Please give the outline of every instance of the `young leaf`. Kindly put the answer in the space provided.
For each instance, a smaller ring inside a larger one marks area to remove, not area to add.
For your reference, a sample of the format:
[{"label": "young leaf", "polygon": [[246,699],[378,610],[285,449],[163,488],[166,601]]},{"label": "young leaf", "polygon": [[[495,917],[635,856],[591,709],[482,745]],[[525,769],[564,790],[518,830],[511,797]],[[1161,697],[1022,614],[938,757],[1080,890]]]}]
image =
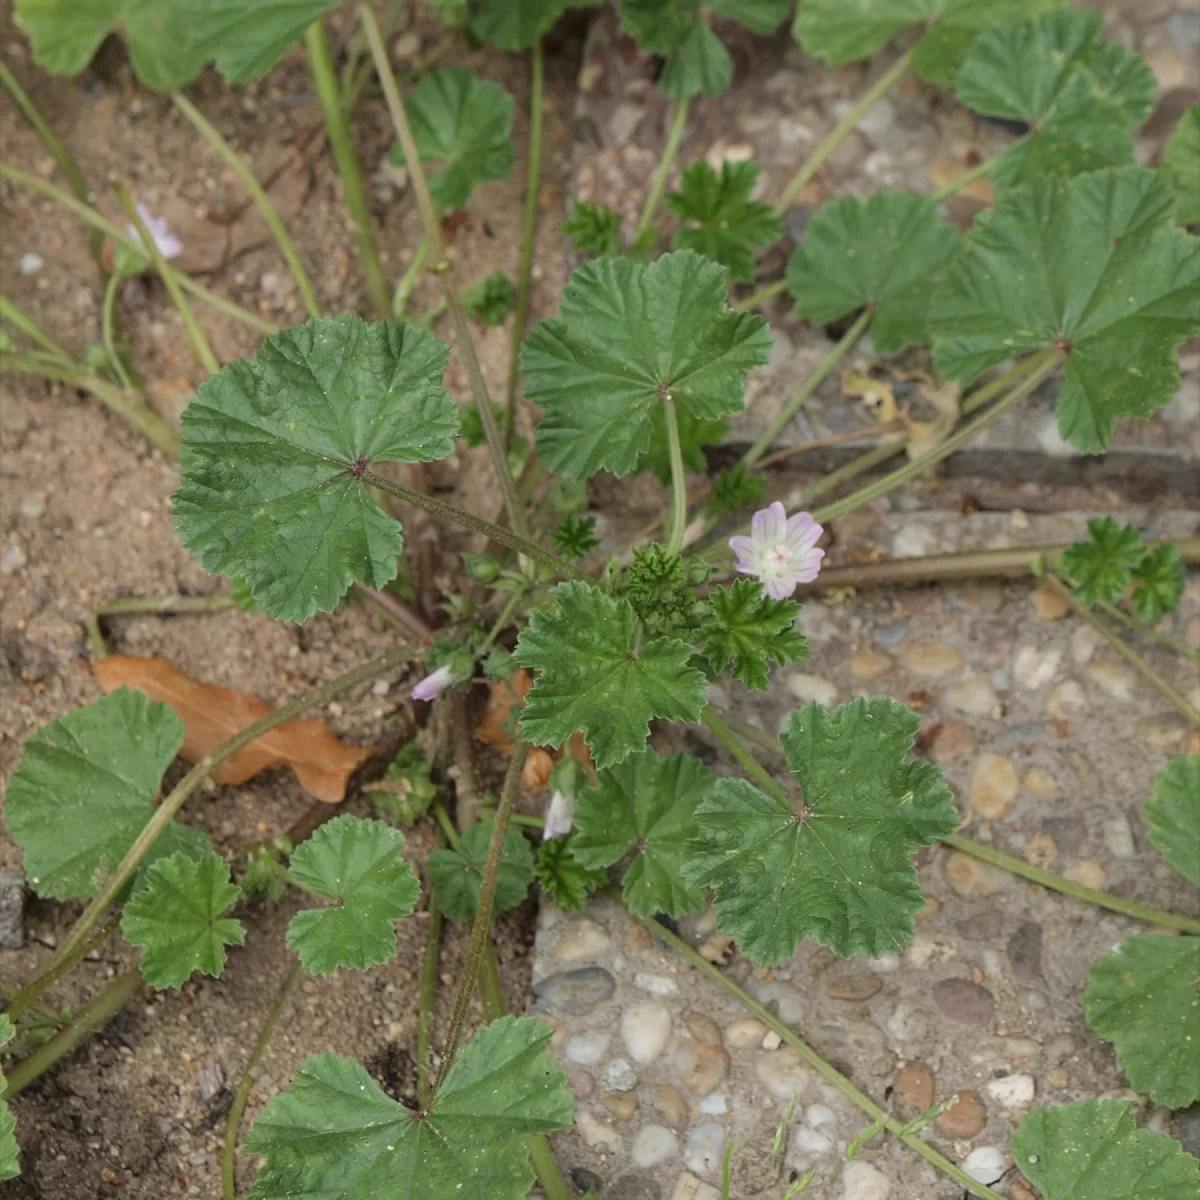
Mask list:
[{"label": "young leaf", "polygon": [[1062,557],[1062,572],[1074,586],[1075,593],[1082,602],[1091,606],[1103,601],[1113,605],[1122,598],[1132,579],[1132,571],[1142,560],[1144,551],[1140,535],[1133,524],[1119,525],[1112,516],[1088,521],[1089,538],[1068,546]]},{"label": "young leaf", "polygon": [[[6,1081],[2,1070],[0,1070],[0,1181],[16,1178],[20,1175],[19,1158],[20,1149],[15,1135],[16,1121],[4,1096]],[[15,1037],[15,1029],[10,1018],[0,1013],[0,1048]]]},{"label": "young leaf", "polygon": [[608,875],[603,869],[587,868],[581,865],[572,850],[577,834],[573,832],[567,835],[550,838],[542,842],[537,853],[534,871],[540,887],[549,895],[556,907],[568,911],[582,911],[586,906],[589,895],[605,884]]},{"label": "young leaf", "polygon": [[1112,1100],[1093,1100],[1050,1108],[1036,1108],[1024,1117],[1012,1138],[1012,1154],[1016,1166],[1045,1200],[1194,1200],[1200,1181],[1200,1163],[1174,1139],[1136,1127],[1132,1103]]},{"label": "young leaf", "polygon": [[240,889],[231,882],[228,865],[218,854],[208,853],[196,860],[178,852],[151,865],[145,874],[145,885],[126,903],[122,917],[122,930],[127,940],[142,949],[139,967],[147,983],[155,989],[180,988],[194,971],[216,977],[222,973],[226,960],[225,945],[243,945],[245,934],[241,922],[225,915],[239,897]]},{"label": "young leaf", "polygon": [[622,222],[621,215],[607,206],[577,200],[573,205],[570,216],[562,226],[562,234],[573,241],[575,249],[582,253],[592,253],[602,256],[613,256],[619,254],[621,249],[620,235]]},{"label": "young leaf", "polygon": [[291,855],[290,868],[293,883],[331,902],[331,907],[301,910],[289,922],[286,940],[309,972],[326,976],[342,966],[360,971],[387,961],[396,953],[395,921],[411,913],[420,895],[420,883],[400,853],[406,841],[402,833],[379,821],[342,815],[324,824]]},{"label": "young leaf", "polygon": [[695,886],[715,889],[719,929],[735,937],[742,951],[759,964],[779,962],[810,936],[844,956],[863,953],[875,956],[905,947],[924,902],[911,856],[918,848],[955,829],[958,819],[951,794],[936,766],[904,761],[920,725],[916,715],[899,703],[883,697],[852,701],[829,712],[815,702],[793,712],[780,738],[790,768],[802,787],[803,804],[794,812],[741,779],[720,779],[697,811],[698,838],[687,846],[683,874]]},{"label": "young leaf", "polygon": [[1195,884],[1200,886],[1200,756],[1174,757],[1156,775],[1151,795],[1146,804],[1146,813],[1151,841],[1170,865]]},{"label": "young leaf", "polygon": [[573,854],[584,866],[603,869],[623,859],[631,850],[636,852],[624,873],[623,896],[630,910],[641,917],[661,912],[676,918],[704,907],[704,889],[689,884],[682,875],[680,862],[686,840],[694,834],[696,807],[708,794],[717,776],[689,754],[663,758],[648,748],[617,766],[598,772],[597,785],[582,792],[577,800]]},{"label": "young leaf", "polygon": [[1154,625],[1166,614],[1177,607],[1186,582],[1186,576],[1181,553],[1173,542],[1165,542],[1148,551],[1132,572],[1133,585],[1132,598],[1138,617],[1147,624]]},{"label": "young leaf", "polygon": [[[6,807],[7,831],[25,853],[25,869],[30,885],[40,897],[61,899],[88,898],[120,862],[155,811],[153,801],[163,775],[184,741],[184,726],[170,708],[124,688],[58,718],[39,729],[25,743],[22,759],[9,784]],[[208,838],[199,831],[172,821],[143,860],[143,866],[181,850],[196,856],[209,848]]]},{"label": "young leaf", "polygon": [[975,40],[955,80],[959,101],[982,114],[1024,122],[1032,128],[1029,136],[1002,153],[989,175],[1000,189],[1033,182],[1053,174],[1069,175],[1132,162],[1134,146],[1130,130],[1143,123],[1153,109],[1157,88],[1154,73],[1142,58],[1118,45],[1094,41],[1103,21],[1100,12],[1067,10],[1050,13],[1032,22],[989,30]]},{"label": "young leaf", "polygon": [[511,279],[500,269],[494,271],[482,281],[467,289],[461,294],[461,301],[468,317],[487,325],[502,325],[515,304],[516,294]]},{"label": "young leaf", "polygon": [[926,197],[907,192],[883,190],[863,200],[851,197],[831,201],[819,207],[806,228],[804,242],[793,251],[787,267],[787,282],[797,313],[815,324],[826,324],[865,307],[873,309],[871,336],[878,352],[888,354],[929,341],[928,314],[932,297],[961,241],[956,227],[938,217],[935,204]]},{"label": "young leaf", "polygon": [[246,1140],[247,1152],[267,1157],[251,1191],[249,1200],[294,1200],[301,1195],[358,1200],[445,1200],[449,1197],[523,1200],[534,1179],[523,1135],[569,1127],[574,1103],[548,1051],[553,1028],[537,1018],[506,1016],[480,1029],[462,1050],[427,1110],[417,1114],[391,1100],[355,1060],[326,1054],[303,1061],[290,1088],[273,1099],[259,1116]]},{"label": "young leaf", "polygon": [[723,161],[720,177],[704,159],[691,163],[683,172],[680,191],[667,193],[664,203],[681,220],[672,242],[674,248],[693,250],[725,266],[734,281],[753,281],[756,249],[767,246],[782,237],[783,227],[770,205],[750,199],[762,169],[757,163]]},{"label": "young leaf", "polygon": [[679,251],[642,266],[622,257],[592,260],[574,271],[564,291],[559,316],[538,323],[521,352],[526,397],[544,410],[538,430],[539,452],[550,469],[582,479],[603,468],[621,476],[632,473],[650,446],[653,413],[667,394],[694,417],[713,419],[741,410],[746,372],[766,362],[772,342],[766,321],[750,313],[732,313],[726,302],[725,274],[721,267],[689,251]]},{"label": "young leaf", "polygon": [[638,647],[636,615],[628,600],[610,598],[590,583],[566,582],[552,590],[553,608],[534,612],[519,638],[514,656],[518,664],[538,672],[519,719],[524,737],[534,745],[559,746],[580,729],[597,768],[612,766],[645,746],[651,717],[697,722],[705,702],[705,676],[688,665],[692,647],[670,637],[651,640]]},{"label": "young leaf", "polygon": [[565,556],[572,559],[584,559],[600,545],[600,539],[595,535],[596,520],[594,516],[581,516],[577,517],[567,514],[552,532],[551,537],[554,546]]},{"label": "young leaf", "polygon": [[291,882],[287,868],[279,853],[266,846],[258,846],[248,852],[245,869],[238,882],[242,895],[248,900],[274,903],[280,900],[286,892]]},{"label": "young leaf", "polygon": [[530,48],[551,29],[563,13],[569,9],[594,6],[600,0],[481,0],[471,18],[470,28],[475,37],[503,51],[514,52]]},{"label": "young leaf", "polygon": [[1181,224],[1188,225],[1200,222],[1200,105],[1193,105],[1185,111],[1164,149],[1162,161],[1162,170],[1174,199],[1176,220]]},{"label": "young leaf", "polygon": [[1168,1108],[1184,1108],[1200,1097],[1200,1002],[1197,995],[1197,981],[1200,977],[1200,937],[1169,937],[1142,935],[1125,938],[1113,953],[1092,965],[1083,997],[1086,1020],[1095,1033],[1113,1043],[1117,1059],[1132,1086]]},{"label": "young leaf", "polygon": [[697,596],[696,587],[706,581],[711,568],[693,559],[686,564],[680,555],[667,552],[659,543],[634,550],[632,563],[628,566],[621,588],[646,632],[657,636],[678,636],[690,641],[690,635],[705,613],[707,605]]},{"label": "young leaf", "polygon": [[402,540],[400,526],[378,507],[359,477],[374,463],[432,461],[449,455],[458,426],[458,408],[441,382],[449,348],[422,329],[385,322],[368,325],[355,315],[315,319],[264,339],[254,360],[233,362],[203,384],[183,416],[180,487],[174,495],[174,523],[181,540],[209,571],[242,576],[270,616],[300,622],[320,611],[332,611],[354,580],[379,588],[395,577]]},{"label": "young leaf", "polygon": [[641,51],[666,58],[658,83],[659,90],[678,101],[702,92],[711,99],[727,89],[732,79],[732,61],[723,43],[709,27],[701,12],[703,6],[712,14],[724,17],[756,33],[769,35],[785,20],[789,6],[788,0],[710,0],[705,6],[702,0],[624,0],[619,9],[622,24],[634,37]]},{"label": "young leaf", "polygon": [[801,606],[792,600],[775,600],[765,595],[758,581],[739,579],[727,587],[718,587],[708,595],[712,613],[698,632],[703,644],[703,657],[714,674],[719,674],[727,664],[732,664],[732,676],[751,688],[767,691],[770,662],[784,665],[804,659],[808,655],[806,639],[793,628]]},{"label": "young leaf", "polygon": [[720,516],[747,508],[760,506],[766,494],[766,481],[762,473],[751,472],[738,463],[732,469],[719,473],[713,481],[708,506],[713,515]]},{"label": "young leaf", "polygon": [[367,788],[375,809],[402,824],[411,824],[429,808],[438,794],[438,786],[432,781],[432,763],[424,752],[418,740],[415,738],[399,749],[389,764],[384,776],[375,786]]},{"label": "young leaf", "polygon": [[1059,432],[1083,452],[1103,451],[1117,419],[1150,415],[1177,392],[1179,374],[1174,348],[1200,324],[1200,310],[1194,299],[1200,268],[1200,241],[1174,226],[1171,196],[1157,173],[1131,166],[1066,179],[1052,178],[1002,195],[993,210],[980,215],[934,298],[930,317],[937,368],[942,375],[967,385],[992,365],[1026,351],[1055,346],[1066,355],[1066,376],[1057,400]]},{"label": "young leaf", "polygon": [[870,56],[905,29],[924,26],[925,34],[914,48],[913,67],[928,82],[944,88],[952,85],[957,70],[974,39],[986,29],[1014,23],[1067,4],[1068,0],[803,0],[792,31],[808,52],[833,66]]},{"label": "young leaf", "polygon": [[[404,101],[420,161],[444,161],[442,169],[429,177],[429,189],[434,202],[442,211],[465,207],[475,184],[506,177],[516,157],[510,134],[515,103],[512,95],[499,85],[479,79],[472,71],[461,67],[449,67],[430,72]],[[404,153],[397,143],[390,152],[394,162],[404,164]]]},{"label": "young leaf", "polygon": [[[469,828],[460,838],[461,850],[445,849],[435,850],[428,857],[427,866],[429,885],[445,915],[455,920],[472,921],[477,910],[488,847],[495,819],[489,815]],[[534,861],[528,842],[519,829],[510,828],[505,836],[493,905],[493,913],[497,914],[522,904],[534,877]]]},{"label": "young leaf", "polygon": [[[722,420],[695,417],[687,408],[679,408],[676,415],[682,456],[686,471],[701,474],[707,472],[707,461],[703,452],[703,446],[721,444],[728,431],[728,424]],[[669,442],[664,409],[657,404],[652,411],[650,440],[646,453],[639,461],[635,470],[650,470],[664,486],[670,485],[671,479]]]}]

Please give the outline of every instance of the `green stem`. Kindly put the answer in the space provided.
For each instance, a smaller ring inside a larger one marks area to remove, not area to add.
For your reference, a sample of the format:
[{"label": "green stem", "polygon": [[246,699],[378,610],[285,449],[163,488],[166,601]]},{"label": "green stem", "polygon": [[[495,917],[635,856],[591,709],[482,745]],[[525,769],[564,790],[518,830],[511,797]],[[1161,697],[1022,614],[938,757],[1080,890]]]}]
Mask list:
[{"label": "green stem", "polygon": [[341,101],[337,78],[323,24],[317,19],[306,31],[306,44],[310,66],[331,147],[354,228],[359,257],[372,307],[380,320],[391,316],[391,303],[386,279],[374,233],[361,171]]},{"label": "green stem", "polygon": [[250,167],[234,150],[213,124],[180,91],[171,94],[172,101],[216,151],[236,176],[253,200],[274,238],[300,293],[301,299],[310,316],[319,318],[321,311],[313,284],[300,259],[294,244],[275,207]]},{"label": "green stem", "polygon": [[654,175],[634,232],[633,247],[637,250],[652,228],[662,194],[665,190],[669,173],[677,154],[685,130],[691,99],[685,98],[676,102],[672,121],[665,146]]},{"label": "green stem", "polygon": [[[138,241],[119,226],[109,221],[91,207],[46,181],[0,161],[0,178],[36,191],[50,199],[114,241],[139,254],[145,253]],[[166,273],[182,288],[201,299],[212,308],[254,330],[267,335],[279,332],[279,327],[207,288],[185,273],[171,268],[168,263]]]},{"label": "green stem", "polygon": [[114,913],[84,942],[80,945],[52,971],[44,972],[19,990],[2,1011],[15,1022],[19,1016],[35,1004],[39,995],[54,984],[103,943],[120,925],[120,913]]},{"label": "green stem", "polygon": [[1050,572],[1046,576],[1046,582],[1065,599],[1077,615],[1082,619],[1117,653],[1139,672],[1163,698],[1167,700],[1196,727],[1200,729],[1200,711],[1143,657],[1131,647],[1107,624],[1082,603],[1057,576]]},{"label": "green stem", "polygon": [[505,447],[511,448],[516,424],[520,355],[528,317],[531,278],[535,250],[543,139],[544,67],[542,45],[539,38],[532,49],[529,109],[530,117],[526,187],[523,215],[522,239],[518,263],[513,329],[511,336],[506,401]]},{"label": "green stem", "polygon": [[709,703],[702,712],[701,719],[743,768],[759,785],[763,790],[780,804],[782,808],[790,814],[795,813],[795,802],[761,764],[718,713],[713,705]]},{"label": "green stem", "polygon": [[288,1001],[301,975],[301,964],[297,961],[287,974],[266,1020],[257,1037],[233,1098],[226,1120],[221,1156],[221,1173],[223,1200],[237,1200],[235,1171],[241,1123],[254,1083],[251,1074],[264,1055],[276,1030]]},{"label": "green stem", "polygon": [[890,90],[907,71],[911,62],[913,50],[909,48],[876,81],[863,95],[858,102],[815,148],[785,188],[775,206],[776,215],[783,216],[803,189],[846,137],[853,132],[858,123],[885,93]]},{"label": "green stem", "polygon": [[687,520],[687,500],[686,481],[677,416],[673,398],[668,391],[662,398],[665,416],[672,484],[672,499],[667,546],[667,554],[678,554],[682,547]]},{"label": "green stem", "polygon": [[[1162,633],[1136,617],[1109,603],[1101,601],[1098,606],[1106,615],[1119,621],[1132,630],[1157,642],[1161,645],[1174,651],[1185,658],[1194,661],[1200,661],[1200,649],[1193,649],[1180,640]],[[1193,542],[1200,542],[1200,539],[1182,539]],[[1182,544],[1176,543],[1182,552]]]},{"label": "green stem", "polygon": [[154,238],[147,228],[128,191],[122,182],[114,179],[112,186],[126,215],[137,232],[141,243],[140,252],[149,258],[155,269],[162,279],[184,323],[190,341],[198,359],[210,375],[217,373],[220,368],[206,337],[195,317],[179,283],[167,267],[166,261]]},{"label": "green stem", "polygon": [[70,1023],[51,1039],[13,1067],[7,1077],[7,1087],[0,1098],[10,1101],[20,1092],[69,1054],[91,1034],[124,1008],[142,984],[141,972],[134,968],[119,975],[77,1012]]},{"label": "green stem", "polygon": [[443,917],[435,896],[430,890],[427,925],[422,968],[416,1042],[418,1099],[422,1110],[427,1110],[432,1099],[432,1093],[429,1063],[434,1010],[436,997]]},{"label": "green stem", "polygon": [[502,631],[525,592],[525,588],[517,587],[510,594],[503,608],[483,642],[479,646],[476,653],[480,658],[492,646],[496,639]]},{"label": "green stem", "polygon": [[101,329],[103,345],[111,368],[121,387],[128,391],[135,391],[134,383],[126,370],[116,346],[114,331],[114,319],[117,291],[122,279],[114,273],[109,276],[104,288]]},{"label": "green stem", "polygon": [[179,453],[179,435],[163,418],[141,401],[139,397],[123,390],[103,378],[89,374],[81,368],[62,366],[46,361],[36,362],[19,355],[0,355],[0,372],[9,371],[59,382],[90,392],[107,407],[153,442],[165,453],[173,457]]},{"label": "green stem", "polygon": [[517,825],[532,829],[543,830],[545,826],[544,818],[526,814],[514,813],[511,818],[511,823]]},{"label": "green stem", "polygon": [[747,469],[755,463],[793,419],[802,406],[849,352],[869,325],[873,315],[873,309],[864,309],[842,337],[808,376],[799,389],[760,433],[754,442],[741,459],[739,465]]},{"label": "green stem", "polygon": [[412,261],[406,269],[397,283],[392,299],[391,307],[393,320],[403,321],[414,288],[428,257],[431,248],[428,238],[422,237],[414,254]]},{"label": "green stem", "polygon": [[733,311],[738,312],[751,311],[784,292],[787,287],[786,279],[780,279],[752,293],[749,297],[731,306]]},{"label": "green stem", "polygon": [[221,612],[236,607],[235,601],[227,594],[188,596],[181,595],[169,596],[134,596],[118,598],[96,609],[96,616],[111,616],[129,614],[189,614]]},{"label": "green stem", "polygon": [[[998,161],[1000,156],[998,155],[991,158],[985,159],[974,167],[964,172],[942,187],[934,191],[929,198],[936,203],[941,202],[965,188],[975,181],[988,175]],[[1031,135],[1026,135],[1016,141],[1013,145],[1019,145]]]},{"label": "green stem", "polygon": [[461,847],[459,835],[444,805],[439,801],[435,801],[433,808],[435,818],[445,839],[454,851],[459,851]]},{"label": "green stem", "polygon": [[998,851],[987,845],[957,834],[950,834],[938,839],[944,844],[994,866],[1048,888],[1120,914],[1161,927],[1192,934],[1200,934],[1200,921],[1167,911],[1143,905],[1103,891],[1087,887],[1033,865],[1024,860]]},{"label": "green stem", "polygon": [[[408,70],[399,75],[397,80],[398,86],[409,86],[430,72],[446,55],[453,46],[457,38],[457,31],[448,30],[425,57]],[[374,70],[372,62],[368,59],[361,62],[348,88],[343,88],[343,106],[349,118],[353,113]],[[383,31],[386,36],[390,31],[386,20]]]},{"label": "green stem", "polygon": [[[986,1200],[1001,1200],[997,1193],[975,1181],[918,1136],[904,1132],[904,1125],[889,1114],[823,1058],[773,1012],[760,1003],[683,939],[651,918],[636,918],[655,937],[660,939],[678,953],[692,966],[710,978],[772,1030],[816,1072],[873,1120],[882,1121],[886,1129],[940,1171],[973,1194]],[[623,903],[616,889],[607,889],[608,894],[619,903]]]},{"label": "green stem", "polygon": [[468,321],[455,286],[453,265],[446,256],[439,217],[433,203],[425,174],[375,17],[369,5],[361,4],[360,16],[396,134],[403,150],[426,238],[429,242],[434,262],[431,269],[438,275],[454,327],[456,344],[467,370],[473,396],[484,431],[511,530],[520,537],[527,538],[528,529],[508,464],[504,439],[497,424],[490,397],[475,350]]},{"label": "green stem", "polygon": [[37,322],[6,296],[0,293],[0,318],[24,334],[49,354],[73,365],[74,359],[70,352],[50,334],[41,327]]}]

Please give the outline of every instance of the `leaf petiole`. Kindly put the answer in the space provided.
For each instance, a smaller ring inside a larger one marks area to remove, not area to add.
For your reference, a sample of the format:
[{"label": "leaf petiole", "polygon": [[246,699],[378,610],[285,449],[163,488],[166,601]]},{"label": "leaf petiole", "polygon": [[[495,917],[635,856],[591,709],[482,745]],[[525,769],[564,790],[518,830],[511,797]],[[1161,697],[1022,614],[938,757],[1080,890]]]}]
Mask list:
[{"label": "leaf petiole", "polygon": [[668,389],[662,396],[665,417],[672,485],[672,502],[668,530],[667,553],[674,556],[681,551],[687,520],[687,497],[686,482],[677,414],[674,401]]},{"label": "leaf petiole", "polygon": [[690,106],[690,98],[677,100],[666,144],[654,175],[635,229],[632,246],[636,253],[651,230],[656,213],[667,183],[668,176],[677,154],[685,129]]},{"label": "leaf petiole", "polygon": [[[1114,605],[1101,601],[1098,606],[1106,615],[1119,621],[1132,630],[1156,641],[1160,644],[1174,651],[1183,657],[1193,661],[1200,661],[1200,650],[1194,649],[1177,639],[1162,633],[1148,624]],[[1198,539],[1184,539],[1194,542]],[[1184,561],[1188,561],[1185,553]]]}]

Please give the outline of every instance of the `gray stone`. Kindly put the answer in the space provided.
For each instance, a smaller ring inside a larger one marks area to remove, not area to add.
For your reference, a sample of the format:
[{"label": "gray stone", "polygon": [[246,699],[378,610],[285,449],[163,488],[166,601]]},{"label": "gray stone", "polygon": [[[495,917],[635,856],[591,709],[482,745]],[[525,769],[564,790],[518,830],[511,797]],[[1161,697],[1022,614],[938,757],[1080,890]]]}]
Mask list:
[{"label": "gray stone", "polygon": [[1042,954],[1043,934],[1042,927],[1034,922],[1027,921],[1022,923],[1009,939],[1006,948],[1009,961],[1015,978],[1027,982],[1039,979],[1042,973]]},{"label": "gray stone", "polygon": [[900,621],[892,624],[880,627],[874,630],[875,641],[886,648],[892,649],[901,645],[907,639],[909,626],[907,621]]},{"label": "gray stone", "polygon": [[613,975],[602,967],[591,966],[555,974],[541,980],[534,985],[534,991],[538,1000],[547,1007],[571,1014],[581,1014],[589,1011],[614,994],[616,984]]},{"label": "gray stone", "polygon": [[1168,35],[1175,46],[1186,53],[1194,52],[1195,48],[1200,45],[1200,11],[1189,9],[1176,11],[1169,16],[1166,22],[1166,28]]},{"label": "gray stone", "polygon": [[1074,818],[1048,818],[1042,822],[1042,830],[1051,838],[1065,855],[1074,855],[1080,850],[1086,838],[1086,830],[1082,822]]},{"label": "gray stone", "polygon": [[986,1026],[993,1015],[995,1003],[991,993],[984,987],[969,980],[955,977],[941,981],[933,987],[933,998],[940,1011],[949,1019],[965,1024]]},{"label": "gray stone", "polygon": [[24,880],[21,871],[5,869],[0,871],[0,949],[16,950],[24,945],[23,929],[23,908]]}]

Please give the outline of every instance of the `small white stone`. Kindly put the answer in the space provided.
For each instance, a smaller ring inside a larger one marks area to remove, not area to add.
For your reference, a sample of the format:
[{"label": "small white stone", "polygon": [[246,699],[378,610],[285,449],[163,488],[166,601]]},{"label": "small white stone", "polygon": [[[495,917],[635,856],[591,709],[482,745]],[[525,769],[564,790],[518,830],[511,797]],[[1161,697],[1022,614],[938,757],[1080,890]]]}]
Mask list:
[{"label": "small white stone", "polygon": [[944,697],[946,703],[952,708],[969,715],[984,717],[996,717],[1001,715],[999,699],[988,678],[979,674],[972,674],[947,690]]},{"label": "small white stone", "polygon": [[778,1049],[782,1044],[782,1037],[774,1030],[769,1030],[762,1038],[761,1046],[765,1050],[772,1051]]},{"label": "small white stone", "polygon": [[1062,656],[1062,651],[1055,649],[1039,649],[1033,646],[1025,646],[1018,651],[1014,668],[1015,675],[1019,683],[1027,689],[1036,690],[1052,680],[1057,672]]},{"label": "small white stone", "polygon": [[888,953],[871,960],[871,969],[878,974],[889,974],[899,970],[902,965],[902,959],[898,954]]},{"label": "small white stone", "polygon": [[674,1133],[663,1125],[651,1124],[643,1128],[635,1137],[631,1148],[630,1159],[634,1166],[646,1168],[660,1164],[677,1155],[679,1151],[679,1143]]},{"label": "small white stone", "polygon": [[788,675],[786,681],[789,691],[801,702],[815,701],[827,708],[833,707],[837,701],[837,691],[835,685],[827,679],[814,675],[797,672]]},{"label": "small white stone", "polygon": [[755,1065],[755,1075],[772,1095],[785,1102],[803,1095],[809,1084],[811,1077],[809,1069],[795,1052],[789,1048],[773,1050],[760,1056]]},{"label": "small white stone", "polygon": [[1090,626],[1082,625],[1071,636],[1071,656],[1076,665],[1084,665],[1090,660],[1101,641],[1100,637]]},{"label": "small white stone", "polygon": [[874,1166],[856,1158],[843,1167],[843,1200],[888,1200],[892,1186],[886,1176]]},{"label": "small white stone", "polygon": [[987,1187],[1000,1181],[1008,1169],[1007,1157],[1000,1149],[990,1146],[984,1146],[973,1149],[962,1163],[962,1170],[973,1179]]},{"label": "small white stone", "polygon": [[594,1065],[602,1061],[612,1038],[608,1033],[595,1031],[573,1036],[568,1040],[565,1050],[566,1057],[571,1061],[583,1065]]},{"label": "small white stone", "polygon": [[707,1115],[725,1115],[728,1111],[728,1100],[725,1094],[717,1092],[704,1096],[697,1106],[699,1111]]},{"label": "small white stone", "polygon": [[677,994],[679,990],[678,984],[673,980],[669,978],[645,972],[637,972],[634,977],[635,986],[654,995],[665,996]]},{"label": "small white stone", "polygon": [[622,1138],[612,1127],[601,1121],[586,1110],[577,1106],[575,1112],[575,1126],[586,1144],[594,1149],[601,1149],[619,1153],[622,1149]]},{"label": "small white stone", "polygon": [[831,1139],[836,1138],[837,1126],[837,1116],[833,1109],[825,1105],[819,1104],[810,1105],[805,1111],[804,1118],[806,1124],[812,1129],[825,1132]]},{"label": "small white stone", "polygon": [[1132,699],[1137,678],[1133,671],[1121,664],[1109,659],[1103,659],[1090,665],[1088,672],[1091,678],[1109,695],[1118,701],[1127,702]]},{"label": "small white stone", "polygon": [[755,1047],[760,1045],[767,1028],[762,1022],[754,1018],[741,1018],[732,1022],[725,1030],[724,1039],[728,1047],[736,1049],[745,1049]]},{"label": "small white stone", "polygon": [[891,547],[892,558],[921,557],[933,554],[937,549],[937,535],[928,525],[917,522],[907,522],[893,537]]},{"label": "small white stone", "polygon": [[792,1137],[792,1147],[795,1152],[803,1156],[808,1157],[822,1154],[834,1148],[834,1143],[822,1133],[805,1126],[800,1126],[794,1130]]},{"label": "small white stone", "polygon": [[1118,814],[1105,820],[1103,824],[1103,833],[1106,846],[1115,858],[1128,859],[1134,857],[1135,847],[1133,833],[1128,818],[1123,814]]},{"label": "small white stone", "polygon": [[692,1171],[702,1175],[710,1175],[719,1173],[727,1139],[726,1132],[719,1123],[708,1121],[700,1124],[690,1131],[686,1140],[684,1154],[685,1164]]},{"label": "small white stone", "polygon": [[1019,779],[1014,763],[1007,757],[986,752],[978,760],[970,782],[969,801],[971,809],[980,816],[988,820],[997,820],[1005,815],[1018,795]]},{"label": "small white stone", "polygon": [[876,142],[880,141],[887,133],[893,125],[895,118],[895,105],[886,97],[881,97],[857,123],[856,128],[866,136]]},{"label": "small white stone", "polygon": [[671,1014],[666,1008],[659,1004],[647,1003],[632,1006],[623,1013],[621,1024],[622,1037],[631,1058],[636,1062],[645,1064],[654,1061],[665,1047],[671,1031]]},{"label": "small white stone", "polygon": [[574,962],[588,960],[600,962],[610,948],[611,939],[597,923],[587,918],[578,918],[568,925],[554,948],[552,956],[560,960]]},{"label": "small white stone", "polygon": [[685,1171],[679,1176],[671,1196],[670,1200],[720,1200],[720,1194],[717,1189],[699,1179],[689,1172]]},{"label": "small white stone", "polygon": [[1025,1107],[1033,1102],[1036,1090],[1034,1079],[1027,1074],[1014,1074],[990,1080],[986,1085],[986,1092],[1004,1108],[1014,1109]]},{"label": "small white stone", "polygon": [[26,566],[28,562],[28,557],[19,543],[15,541],[4,550],[0,560],[0,571],[8,572],[17,571]]},{"label": "small white stone", "polygon": [[604,1068],[602,1079],[604,1085],[608,1090],[625,1092],[632,1091],[637,1085],[638,1081],[637,1076],[628,1062],[623,1059],[615,1059]]},{"label": "small white stone", "polygon": [[39,255],[33,252],[29,252],[21,256],[19,263],[19,269],[21,274],[26,276],[38,273],[45,265],[44,259]]},{"label": "small white stone", "polygon": [[1071,717],[1084,711],[1087,706],[1086,694],[1080,684],[1074,680],[1066,680],[1052,687],[1046,701],[1046,708],[1049,715],[1056,720],[1069,721]]}]

